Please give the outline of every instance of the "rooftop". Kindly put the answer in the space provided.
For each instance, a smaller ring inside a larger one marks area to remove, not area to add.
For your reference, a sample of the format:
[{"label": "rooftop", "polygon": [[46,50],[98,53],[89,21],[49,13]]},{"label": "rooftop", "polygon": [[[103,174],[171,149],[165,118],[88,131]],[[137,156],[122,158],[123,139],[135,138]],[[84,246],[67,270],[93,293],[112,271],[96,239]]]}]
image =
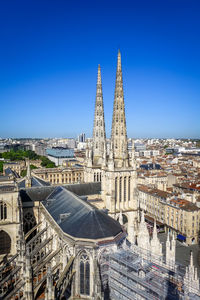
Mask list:
[{"label": "rooftop", "polygon": [[46,209],[63,231],[68,234],[72,236],[77,238],[96,239],[101,239],[110,237],[114,237],[123,231],[120,225],[117,221],[110,217],[104,212],[95,208],[95,207],[90,204],[73,193],[61,186],[55,188],[53,192],[42,202]]}]

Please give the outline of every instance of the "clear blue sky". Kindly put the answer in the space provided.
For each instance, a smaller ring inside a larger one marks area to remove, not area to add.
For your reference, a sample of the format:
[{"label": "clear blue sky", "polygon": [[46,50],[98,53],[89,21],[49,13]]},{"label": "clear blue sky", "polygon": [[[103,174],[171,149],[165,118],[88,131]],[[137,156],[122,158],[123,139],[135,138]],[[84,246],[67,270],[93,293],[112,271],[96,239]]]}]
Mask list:
[{"label": "clear blue sky", "polygon": [[0,137],[74,137],[81,132],[85,132],[87,136],[91,136],[92,132],[96,87],[97,65],[101,64],[106,127],[107,135],[110,135],[112,116],[116,67],[118,47],[121,50],[128,137],[183,137],[200,138],[200,126],[200,0],[144,0],[116,1],[35,0],[15,1],[5,0],[0,2]]}]

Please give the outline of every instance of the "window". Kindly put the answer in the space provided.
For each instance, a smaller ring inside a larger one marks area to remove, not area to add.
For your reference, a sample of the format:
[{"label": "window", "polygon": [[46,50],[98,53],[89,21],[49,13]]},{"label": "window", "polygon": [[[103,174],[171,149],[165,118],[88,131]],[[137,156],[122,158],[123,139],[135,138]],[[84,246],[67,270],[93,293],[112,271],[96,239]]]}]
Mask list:
[{"label": "window", "polygon": [[128,178],[128,201],[130,201],[130,175]]},{"label": "window", "polygon": [[126,201],[126,177],[124,177],[124,201]]},{"label": "window", "polygon": [[117,202],[117,176],[115,179],[115,205]]},{"label": "window", "polygon": [[9,253],[11,248],[11,241],[10,237],[5,231],[1,230],[0,233],[0,255]]},{"label": "window", "polygon": [[122,177],[120,177],[119,188],[119,200],[121,203],[122,199]]},{"label": "window", "polygon": [[80,258],[80,294],[89,295],[90,295],[90,267],[89,258],[86,253],[83,253]]},{"label": "window", "polygon": [[4,201],[0,201],[0,220],[4,220],[7,219],[7,206],[5,202]]},{"label": "window", "polygon": [[23,221],[24,225],[24,232],[26,233],[32,229],[36,224],[36,221],[34,216],[31,212],[27,212],[24,217]]}]

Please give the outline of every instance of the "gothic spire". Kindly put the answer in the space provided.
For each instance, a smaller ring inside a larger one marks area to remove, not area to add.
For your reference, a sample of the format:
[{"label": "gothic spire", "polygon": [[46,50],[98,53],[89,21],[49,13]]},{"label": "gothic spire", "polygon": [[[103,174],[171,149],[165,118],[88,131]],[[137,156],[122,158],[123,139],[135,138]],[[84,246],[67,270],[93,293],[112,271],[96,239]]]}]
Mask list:
[{"label": "gothic spire", "polygon": [[116,79],[115,88],[114,103],[113,112],[112,127],[112,131],[111,138],[114,148],[114,158],[116,167],[128,166],[128,157],[127,136],[126,124],[125,111],[124,97],[123,90],[122,70],[121,65],[121,54],[119,50],[118,53],[117,66]]},{"label": "gothic spire", "polygon": [[25,180],[25,186],[27,187],[31,187],[31,175],[30,162],[28,158],[26,162],[27,166],[27,172]]},{"label": "gothic spire", "polygon": [[98,65],[98,71],[97,82],[96,93],[95,114],[94,118],[93,135],[93,163],[97,165],[101,164],[103,160],[104,150],[106,149],[105,145],[106,141],[105,126],[104,115],[103,96],[102,89],[101,72],[100,65]]},{"label": "gothic spire", "polygon": [[31,177],[31,175],[30,162],[28,158],[27,163],[27,178],[30,179]]}]

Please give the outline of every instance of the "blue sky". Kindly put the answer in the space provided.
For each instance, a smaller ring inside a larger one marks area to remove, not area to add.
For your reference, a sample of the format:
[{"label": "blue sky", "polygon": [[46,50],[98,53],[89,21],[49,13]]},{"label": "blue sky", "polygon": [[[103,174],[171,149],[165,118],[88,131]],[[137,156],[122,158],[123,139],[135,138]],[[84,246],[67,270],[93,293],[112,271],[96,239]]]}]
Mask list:
[{"label": "blue sky", "polygon": [[200,17],[200,0],[180,0],[102,1],[35,0],[15,1],[6,0],[0,2],[0,137],[76,137],[80,132],[85,132],[87,136],[91,136],[93,122],[96,86],[97,69],[99,62],[102,69],[102,78],[106,127],[107,135],[110,135],[112,116],[116,67],[118,47],[121,49],[125,104],[126,108],[127,128],[129,137],[184,137],[199,138],[200,128]]}]

